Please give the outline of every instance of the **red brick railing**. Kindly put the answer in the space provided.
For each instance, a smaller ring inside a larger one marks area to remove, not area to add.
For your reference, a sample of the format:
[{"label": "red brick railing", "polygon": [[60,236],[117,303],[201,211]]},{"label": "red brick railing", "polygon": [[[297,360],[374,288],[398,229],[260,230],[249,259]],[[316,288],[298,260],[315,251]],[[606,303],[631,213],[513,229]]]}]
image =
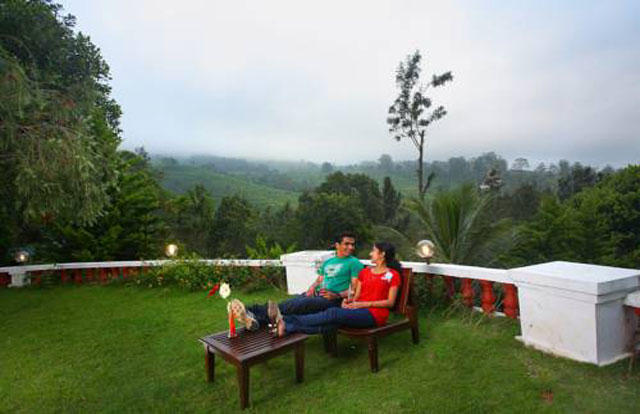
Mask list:
[{"label": "red brick railing", "polygon": [[[458,295],[466,306],[493,315],[505,315],[511,318],[517,318],[519,313],[517,289],[507,274],[507,270],[447,264],[428,264],[421,262],[402,262],[403,267],[410,267],[415,273],[424,275],[431,287],[436,277],[442,277],[445,288],[445,295],[451,299]],[[34,284],[40,284],[44,273],[54,273],[61,283],[106,283],[114,279],[126,279],[135,274],[146,271],[149,267],[160,266],[167,263],[167,260],[145,261],[89,262],[20,266],[0,268],[0,286],[11,284],[11,273],[22,273],[27,275]],[[247,267],[284,266],[280,260],[201,260],[213,266],[238,266]],[[503,299],[500,304],[496,303],[496,293],[493,287],[497,284],[501,286]],[[477,301],[481,306],[473,306]],[[366,260],[362,260],[366,264],[370,263]]]},{"label": "red brick railing", "polygon": [[[27,279],[26,283],[40,284],[45,273],[54,275],[63,284],[72,283],[76,284],[91,283],[106,283],[115,279],[126,279],[141,272],[145,272],[151,267],[161,266],[171,261],[165,260],[151,260],[149,261],[126,261],[104,262],[86,262],[55,264],[49,264],[7,267],[0,268],[0,286],[10,286],[12,282],[11,274],[24,274]],[[279,260],[201,260],[201,262],[214,266],[225,266],[248,267],[283,266]]]}]

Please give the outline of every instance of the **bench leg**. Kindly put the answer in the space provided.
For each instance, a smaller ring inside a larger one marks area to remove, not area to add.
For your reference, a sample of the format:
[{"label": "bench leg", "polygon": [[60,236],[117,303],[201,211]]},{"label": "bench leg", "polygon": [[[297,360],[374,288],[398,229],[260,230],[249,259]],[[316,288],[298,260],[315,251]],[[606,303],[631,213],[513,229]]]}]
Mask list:
[{"label": "bench leg", "polygon": [[337,350],[337,331],[330,331],[328,332],[323,332],[322,337],[323,335],[323,340],[324,344],[325,352],[329,353],[336,358],[338,353]]},{"label": "bench leg", "polygon": [[215,372],[215,353],[211,352],[208,346],[206,345],[204,346],[205,352],[205,363],[207,382],[214,382]]},{"label": "bench leg", "polygon": [[411,328],[411,330],[413,343],[416,344],[420,343],[419,342],[419,327],[417,323]]},{"label": "bench leg", "polygon": [[372,336],[367,338],[371,372],[378,372],[378,353],[377,338],[374,336]]},{"label": "bench leg", "polygon": [[296,346],[295,351],[295,360],[296,378],[296,382],[299,383],[303,382],[304,378],[304,372],[305,350],[305,343],[301,343]]},{"label": "bench leg", "polygon": [[239,390],[240,404],[241,409],[245,409],[249,404],[249,366],[245,364],[237,365],[237,377]]}]

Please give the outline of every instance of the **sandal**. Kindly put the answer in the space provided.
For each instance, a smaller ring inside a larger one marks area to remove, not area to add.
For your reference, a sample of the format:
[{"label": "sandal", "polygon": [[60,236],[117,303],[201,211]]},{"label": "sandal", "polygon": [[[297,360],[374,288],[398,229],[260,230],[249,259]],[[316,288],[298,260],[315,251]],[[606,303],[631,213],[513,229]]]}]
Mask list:
[{"label": "sandal", "polygon": [[228,305],[228,309],[233,311],[234,317],[238,321],[244,326],[246,330],[251,331],[255,331],[259,329],[259,323],[256,317],[252,312],[247,310],[245,306],[240,300],[236,299],[232,299]]},{"label": "sandal", "polygon": [[270,322],[268,327],[270,332],[273,337],[280,337],[279,332],[279,327],[281,322],[284,323],[282,315],[276,302],[269,300],[268,302],[267,309],[268,317]]}]

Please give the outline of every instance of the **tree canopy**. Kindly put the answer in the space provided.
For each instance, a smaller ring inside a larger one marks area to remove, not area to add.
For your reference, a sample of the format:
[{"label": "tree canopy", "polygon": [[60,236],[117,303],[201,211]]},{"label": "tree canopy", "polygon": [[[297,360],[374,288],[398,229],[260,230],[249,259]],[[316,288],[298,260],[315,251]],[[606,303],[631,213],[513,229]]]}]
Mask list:
[{"label": "tree canopy", "polygon": [[419,84],[422,69],[420,65],[422,58],[421,52],[417,50],[407,57],[405,62],[401,62],[396,72],[396,84],[399,90],[398,96],[388,110],[387,124],[389,125],[389,130],[397,141],[407,139],[412,142],[418,152],[417,168],[418,188],[419,199],[424,200],[424,196],[434,176],[429,176],[424,183],[423,162],[426,134],[429,126],[446,115],[446,109],[441,105],[432,109],[433,101],[426,94],[428,89],[439,87],[454,79],[450,71],[439,75],[433,75],[431,80],[425,84]]}]

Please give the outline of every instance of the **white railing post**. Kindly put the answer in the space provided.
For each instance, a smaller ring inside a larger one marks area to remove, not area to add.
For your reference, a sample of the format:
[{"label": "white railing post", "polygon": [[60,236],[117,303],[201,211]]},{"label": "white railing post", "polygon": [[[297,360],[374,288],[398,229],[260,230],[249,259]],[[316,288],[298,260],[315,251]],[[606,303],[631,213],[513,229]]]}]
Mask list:
[{"label": "white railing post", "polygon": [[568,262],[551,262],[532,266],[510,269],[509,274],[517,286],[520,311],[521,337],[517,338],[524,343],[546,352],[576,360],[603,366],[629,356],[628,345],[633,328],[634,317],[623,305],[626,296],[640,286],[640,270],[619,268]]},{"label": "white railing post", "polygon": [[8,287],[22,287],[30,284],[30,278],[29,278],[25,268],[19,267],[14,267],[8,272],[11,278],[11,282]]},{"label": "white railing post", "polygon": [[323,261],[333,256],[336,252],[332,251],[310,251],[301,251],[283,255],[280,258],[283,265],[286,269],[287,289],[289,294],[296,294],[305,292],[317,277],[317,271]]}]

